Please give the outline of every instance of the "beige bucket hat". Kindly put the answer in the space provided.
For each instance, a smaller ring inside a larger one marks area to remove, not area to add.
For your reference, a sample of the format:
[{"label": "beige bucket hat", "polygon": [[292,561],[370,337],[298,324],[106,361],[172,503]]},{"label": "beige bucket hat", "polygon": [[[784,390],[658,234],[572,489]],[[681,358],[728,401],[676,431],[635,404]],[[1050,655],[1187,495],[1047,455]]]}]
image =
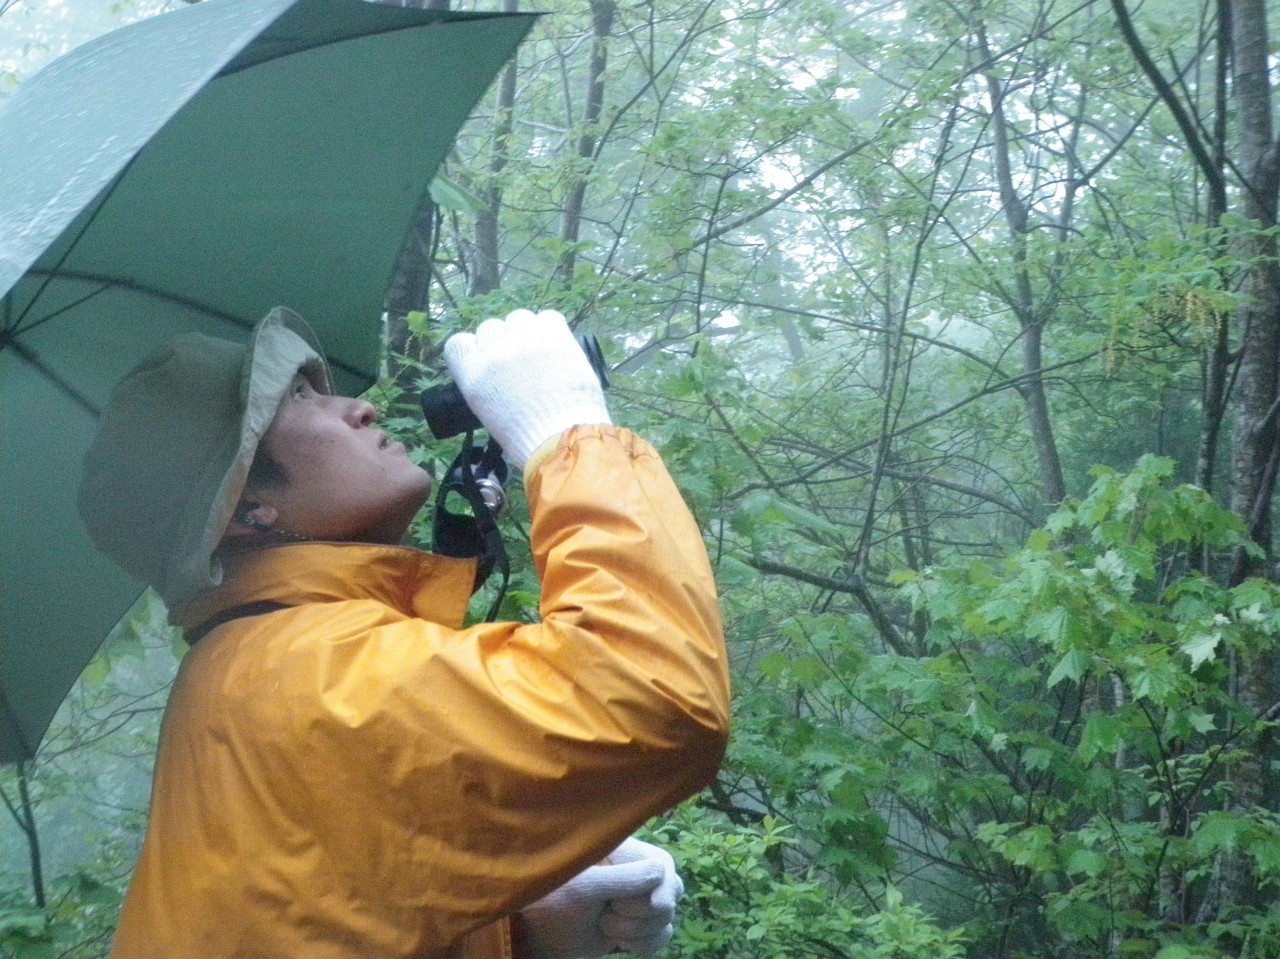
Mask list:
[{"label": "beige bucket hat", "polygon": [[221,583],[223,569],[214,554],[240,498],[253,457],[295,375],[302,370],[319,392],[332,393],[331,377],[315,334],[296,312],[278,307],[256,326],[247,343],[235,343],[194,333],[180,336],[144,360],[119,383],[100,419],[97,436],[85,459],[78,509],[95,545],[123,569],[153,587],[171,608],[197,593]]}]

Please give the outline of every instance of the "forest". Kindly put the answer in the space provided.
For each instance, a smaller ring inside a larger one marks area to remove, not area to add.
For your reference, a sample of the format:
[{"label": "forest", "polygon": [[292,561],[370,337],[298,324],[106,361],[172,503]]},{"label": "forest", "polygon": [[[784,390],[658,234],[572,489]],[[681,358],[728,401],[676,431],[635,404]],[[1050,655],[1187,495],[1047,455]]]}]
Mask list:
[{"label": "forest", "polygon": [[[439,348],[448,334],[519,307],[556,308],[604,344],[613,416],[657,445],[702,527],[716,574],[734,671],[734,728],[716,785],[646,828],[676,858],[687,885],[670,959],[1273,959],[1280,954],[1280,597],[1273,510],[1280,451],[1280,149],[1269,20],[1280,6],[1246,0],[545,0],[541,19],[466,126],[433,186],[386,298],[386,374],[371,394],[387,426],[439,473],[457,450],[430,437],[416,412],[418,391],[446,379]],[[185,648],[154,597],[144,596],[85,671],[34,761],[0,768],[0,957],[103,957],[145,821],[150,766],[167,685]],[[518,503],[504,525],[513,568],[501,616],[536,616],[538,583],[527,557],[528,515]],[[1,65],[0,96],[23,82],[22,59]],[[10,22],[31,12],[15,0],[0,7]],[[119,19],[155,12],[125,2]]]}]

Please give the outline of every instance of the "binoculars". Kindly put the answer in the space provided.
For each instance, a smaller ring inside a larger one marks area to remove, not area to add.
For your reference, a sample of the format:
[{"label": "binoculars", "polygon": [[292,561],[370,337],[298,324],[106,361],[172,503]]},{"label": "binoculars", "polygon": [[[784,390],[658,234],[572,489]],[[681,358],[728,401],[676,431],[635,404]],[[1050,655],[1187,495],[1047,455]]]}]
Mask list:
[{"label": "binoculars", "polygon": [[[483,428],[481,423],[467,405],[456,384],[448,383],[432,387],[422,392],[420,402],[424,418],[433,436],[438,440],[445,439]],[[591,365],[603,388],[608,388],[609,380],[601,347],[597,338],[590,334],[578,334],[575,338]]]}]

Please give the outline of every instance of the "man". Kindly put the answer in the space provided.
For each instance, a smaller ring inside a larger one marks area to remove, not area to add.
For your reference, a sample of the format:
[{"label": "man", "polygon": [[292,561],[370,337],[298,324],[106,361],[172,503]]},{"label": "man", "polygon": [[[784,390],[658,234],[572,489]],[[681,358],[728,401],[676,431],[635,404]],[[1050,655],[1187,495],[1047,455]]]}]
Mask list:
[{"label": "man", "polygon": [[113,959],[488,957],[563,959],[659,943],[679,884],[662,852],[626,838],[640,823],[705,786],[716,773],[727,735],[728,692],[725,656],[709,565],[698,531],[652,447],[611,423],[598,381],[559,314],[519,311],[446,343],[446,361],[468,404],[526,478],[535,564],[542,582],[541,623],[462,625],[475,565],[396,546],[431,489],[430,478],[379,431],[370,404],[334,395],[315,338],[297,315],[278,309],[259,325],[246,347],[198,336],[183,337],[139,366],[116,389],[86,463],[80,509],[98,547],[159,592],[194,644],[174,685],[162,729],[149,825],[113,945]]}]

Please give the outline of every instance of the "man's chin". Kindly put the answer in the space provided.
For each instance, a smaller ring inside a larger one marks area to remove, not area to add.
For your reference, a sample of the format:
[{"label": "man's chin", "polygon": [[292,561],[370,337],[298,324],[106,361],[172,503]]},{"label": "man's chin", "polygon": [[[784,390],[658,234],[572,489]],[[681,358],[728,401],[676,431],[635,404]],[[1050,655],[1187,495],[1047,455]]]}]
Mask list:
[{"label": "man's chin", "polygon": [[402,507],[390,513],[376,524],[365,531],[360,540],[366,542],[388,545],[402,545],[412,524],[429,499],[432,487],[430,477],[426,477],[425,488],[421,494],[405,502]]}]

